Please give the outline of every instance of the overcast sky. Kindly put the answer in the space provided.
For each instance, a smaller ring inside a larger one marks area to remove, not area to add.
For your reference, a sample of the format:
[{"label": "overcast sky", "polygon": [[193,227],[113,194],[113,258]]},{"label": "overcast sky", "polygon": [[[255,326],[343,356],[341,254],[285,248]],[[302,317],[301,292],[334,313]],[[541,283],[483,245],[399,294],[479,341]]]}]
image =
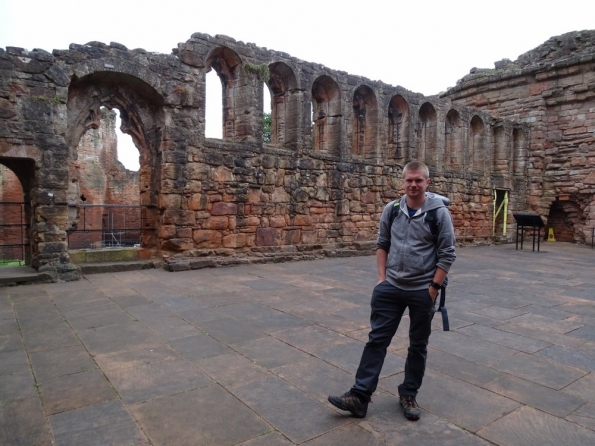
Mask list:
[{"label": "overcast sky", "polygon": [[79,0],[0,0],[0,47],[13,46],[26,48],[65,49],[72,43],[84,44],[90,41],[118,42],[130,48],[143,48],[148,51],[168,53],[180,42],[188,40],[193,32],[229,35],[237,40],[284,52],[301,59],[406,88],[427,95],[436,94],[452,86],[473,67],[494,68],[494,62],[504,58],[515,59],[521,54],[534,48],[553,36],[576,30],[595,29],[595,0],[425,0],[293,0],[186,0],[105,0],[84,2]]}]

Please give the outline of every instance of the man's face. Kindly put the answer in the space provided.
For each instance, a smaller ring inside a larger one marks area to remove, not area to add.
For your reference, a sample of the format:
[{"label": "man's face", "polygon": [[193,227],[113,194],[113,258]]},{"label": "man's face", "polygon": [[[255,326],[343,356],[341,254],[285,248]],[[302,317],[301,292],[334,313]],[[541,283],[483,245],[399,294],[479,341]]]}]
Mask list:
[{"label": "man's face", "polygon": [[424,194],[428,187],[430,182],[429,178],[424,178],[423,172],[419,171],[407,171],[404,176],[404,185],[407,196],[413,199],[417,199]]}]

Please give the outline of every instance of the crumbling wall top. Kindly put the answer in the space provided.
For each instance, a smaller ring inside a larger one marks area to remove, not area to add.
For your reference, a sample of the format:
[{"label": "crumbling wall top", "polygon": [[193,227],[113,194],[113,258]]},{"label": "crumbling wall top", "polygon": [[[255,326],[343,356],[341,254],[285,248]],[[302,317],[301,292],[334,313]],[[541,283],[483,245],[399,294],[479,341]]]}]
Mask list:
[{"label": "crumbling wall top", "polygon": [[572,31],[562,35],[552,37],[541,45],[521,55],[514,62],[507,58],[496,62],[494,69],[486,68],[471,68],[470,73],[457,81],[457,85],[439,96],[445,97],[467,88],[521,76],[546,70],[553,70],[583,63],[595,61],[595,30]]}]

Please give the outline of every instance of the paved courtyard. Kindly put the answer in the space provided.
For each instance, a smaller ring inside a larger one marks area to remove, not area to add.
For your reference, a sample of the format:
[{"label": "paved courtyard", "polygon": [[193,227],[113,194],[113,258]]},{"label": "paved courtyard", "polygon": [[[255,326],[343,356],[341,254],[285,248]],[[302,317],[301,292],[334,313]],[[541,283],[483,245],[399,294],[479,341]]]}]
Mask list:
[{"label": "paved courtyard", "polygon": [[326,400],[328,393],[340,394],[349,389],[367,335],[370,293],[376,279],[374,256],[233,267],[173,273],[158,270],[90,275],[80,282],[0,288],[0,445],[169,445],[231,445],[254,446],[291,445],[419,445],[456,446],[595,445],[595,250],[563,243],[543,243],[541,252],[515,250],[515,245],[460,248],[451,275],[447,301],[452,331],[443,332],[437,316],[430,342],[427,373],[418,401],[424,412],[419,423],[404,419],[396,396],[406,356],[408,319],[404,318],[387,356],[379,387],[365,419],[355,419],[334,409]]}]

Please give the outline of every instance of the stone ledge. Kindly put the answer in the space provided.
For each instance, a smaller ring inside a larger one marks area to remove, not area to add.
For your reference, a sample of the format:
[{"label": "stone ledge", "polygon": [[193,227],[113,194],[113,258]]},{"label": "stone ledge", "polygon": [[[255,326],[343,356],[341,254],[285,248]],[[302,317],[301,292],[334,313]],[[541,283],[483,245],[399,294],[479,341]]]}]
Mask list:
[{"label": "stone ledge", "polygon": [[332,258],[372,255],[375,252],[370,248],[375,246],[375,242],[367,242],[354,244],[358,248],[330,248],[308,251],[265,253],[259,256],[233,257],[212,257],[199,259],[195,257],[177,257],[164,262],[163,269],[170,272],[187,271],[208,268],[213,268],[227,266],[270,263],[277,263],[293,261],[302,261],[319,259],[327,257]]},{"label": "stone ledge", "polygon": [[131,271],[159,268],[161,266],[161,262],[152,260],[137,260],[139,261],[115,262],[85,263],[80,265],[82,274],[85,275],[103,273],[107,273]]}]

